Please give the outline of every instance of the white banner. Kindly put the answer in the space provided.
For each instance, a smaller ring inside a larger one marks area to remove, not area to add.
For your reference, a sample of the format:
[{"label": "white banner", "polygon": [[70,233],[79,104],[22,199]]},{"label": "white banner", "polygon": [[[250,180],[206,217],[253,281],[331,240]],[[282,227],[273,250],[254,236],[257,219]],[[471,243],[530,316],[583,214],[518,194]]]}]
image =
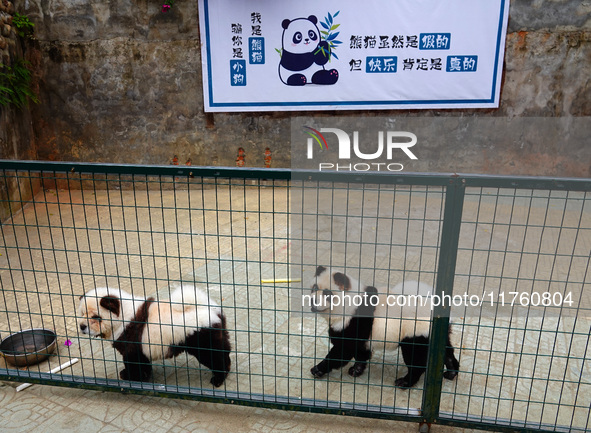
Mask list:
[{"label": "white banner", "polygon": [[498,107],[502,72],[509,0],[370,0],[366,2],[339,0],[285,2],[274,0],[199,0],[205,110],[215,112],[244,111],[472,108]]}]

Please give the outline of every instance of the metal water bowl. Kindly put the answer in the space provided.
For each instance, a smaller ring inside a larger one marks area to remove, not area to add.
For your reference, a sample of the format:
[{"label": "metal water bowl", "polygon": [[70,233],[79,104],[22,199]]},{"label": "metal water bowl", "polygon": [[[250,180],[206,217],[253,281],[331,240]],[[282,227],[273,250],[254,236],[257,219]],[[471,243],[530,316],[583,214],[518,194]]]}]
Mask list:
[{"label": "metal water bowl", "polygon": [[10,364],[14,366],[30,366],[41,362],[48,358],[55,350],[57,342],[57,337],[55,332],[45,329],[38,328],[20,331],[3,339],[0,344],[0,353],[6,360]]}]

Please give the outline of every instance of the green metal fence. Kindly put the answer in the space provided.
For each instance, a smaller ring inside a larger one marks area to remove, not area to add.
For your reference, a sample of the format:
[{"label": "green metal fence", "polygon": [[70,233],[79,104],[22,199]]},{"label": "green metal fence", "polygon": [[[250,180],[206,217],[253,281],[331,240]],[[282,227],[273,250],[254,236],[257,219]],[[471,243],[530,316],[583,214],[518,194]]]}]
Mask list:
[{"label": "green metal fence", "polygon": [[[381,418],[506,431],[586,431],[590,428],[591,374],[590,358],[591,300],[591,180],[575,179],[519,178],[465,175],[375,174],[353,175],[268,169],[258,170],[192,167],[156,167],[96,164],[2,161],[0,186],[2,225],[0,244],[0,337],[26,329],[43,327],[57,332],[58,348],[49,361],[20,370],[0,359],[0,379],[305,411]],[[434,306],[426,375],[410,390],[395,387],[393,382],[406,368],[400,354],[376,351],[364,375],[353,379],[344,368],[317,380],[309,372],[326,354],[330,346],[326,321],[297,304],[302,287],[309,288],[317,265],[331,266],[375,287],[392,287],[404,280],[419,280],[436,287],[434,295],[450,296],[451,306]],[[76,312],[81,294],[96,287],[118,287],[139,296],[166,300],[175,286],[185,283],[198,284],[223,308],[232,345],[230,373],[221,388],[210,386],[211,372],[193,358],[182,355],[170,360],[153,362],[153,375],[149,382],[124,381],[118,377],[124,365],[108,339],[92,339],[81,333]],[[460,370],[453,382],[443,378],[443,351],[450,324]],[[56,374],[46,372],[74,357],[81,362]]]}]

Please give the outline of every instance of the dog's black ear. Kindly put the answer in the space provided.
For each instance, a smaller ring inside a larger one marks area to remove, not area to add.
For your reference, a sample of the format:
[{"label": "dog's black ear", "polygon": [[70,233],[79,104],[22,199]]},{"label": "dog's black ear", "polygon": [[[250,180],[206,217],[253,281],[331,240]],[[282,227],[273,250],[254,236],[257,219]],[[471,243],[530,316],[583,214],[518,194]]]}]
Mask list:
[{"label": "dog's black ear", "polygon": [[322,274],[326,269],[324,266],[318,266],[317,268],[314,276],[316,277]]},{"label": "dog's black ear", "polygon": [[101,298],[100,302],[100,306],[112,312],[114,315],[119,316],[120,312],[120,302],[119,298],[112,296],[108,295]]},{"label": "dog's black ear", "polygon": [[351,287],[351,285],[349,277],[342,273],[338,272],[337,272],[333,274],[333,279],[336,285],[342,290],[349,290]]}]

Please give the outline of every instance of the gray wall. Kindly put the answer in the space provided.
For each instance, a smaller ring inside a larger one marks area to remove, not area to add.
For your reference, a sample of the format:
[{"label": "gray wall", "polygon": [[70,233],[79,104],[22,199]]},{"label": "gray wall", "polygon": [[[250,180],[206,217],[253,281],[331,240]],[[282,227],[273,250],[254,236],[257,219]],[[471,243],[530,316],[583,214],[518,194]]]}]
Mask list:
[{"label": "gray wall", "polygon": [[[160,13],[160,2],[151,0],[29,0],[19,7],[35,22],[42,58],[41,104],[34,109],[37,156],[41,159],[157,164],[168,164],[176,154],[181,164],[191,157],[193,165],[235,165],[238,146],[246,150],[246,166],[262,166],[266,146],[273,151],[273,166],[290,167],[290,119],[305,116],[384,116],[400,119],[419,116],[460,117],[459,126],[474,119],[503,117],[508,121],[532,117],[563,118],[591,116],[591,5],[579,0],[513,0],[511,4],[500,108],[492,110],[406,111],[312,113],[204,114],[203,103],[197,0],[178,0],[168,14]],[[497,124],[494,130],[480,129],[470,142],[442,141],[437,135],[422,137],[416,147],[420,161],[409,168],[413,171],[427,171],[572,176],[591,177],[591,151],[584,140],[526,140],[500,134]]]},{"label": "gray wall", "polygon": [[[32,120],[29,106],[18,109],[10,105],[5,107],[0,106],[0,158],[11,159],[34,159],[36,155],[35,145],[32,130]],[[18,38],[11,21],[15,11],[14,4],[4,5],[0,6],[0,38],[4,49],[0,49],[0,64],[11,67],[17,58],[25,58],[39,67],[39,59],[32,50],[27,49],[28,45]],[[34,76],[33,88],[37,88],[38,80]],[[10,32],[6,32],[6,28],[11,28]]]},{"label": "gray wall", "polygon": [[[37,155],[33,130],[32,117],[30,107],[25,107],[18,109],[11,105],[4,107],[0,105],[0,159],[36,159]],[[19,209],[22,203],[31,199],[41,188],[41,183],[34,176],[18,181],[13,175],[2,172],[0,182],[0,221],[2,221],[13,212]],[[12,66],[16,58],[25,58],[39,70],[39,58],[36,51],[23,44],[10,24],[15,11],[13,5],[2,4],[0,8],[0,37],[6,44],[5,48],[0,50],[0,62],[4,65]],[[32,85],[34,89],[38,83],[38,77],[34,76]],[[11,26],[10,33],[5,30],[5,25]]]}]

